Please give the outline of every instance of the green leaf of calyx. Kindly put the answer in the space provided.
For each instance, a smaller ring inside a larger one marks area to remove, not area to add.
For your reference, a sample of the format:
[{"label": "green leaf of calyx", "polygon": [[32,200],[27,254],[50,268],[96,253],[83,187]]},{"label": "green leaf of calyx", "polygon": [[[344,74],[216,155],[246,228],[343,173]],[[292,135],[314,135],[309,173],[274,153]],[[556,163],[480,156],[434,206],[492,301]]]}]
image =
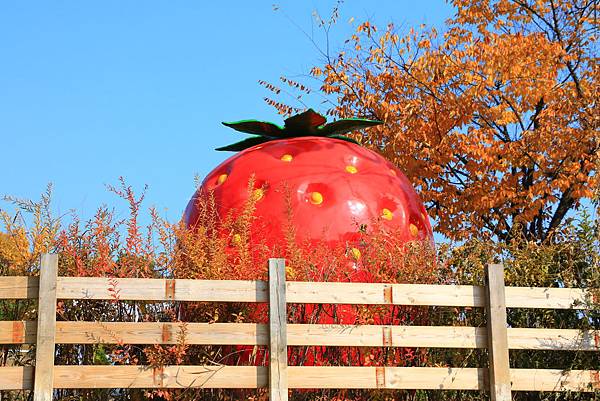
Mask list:
[{"label": "green leaf of calyx", "polygon": [[273,140],[277,139],[277,138],[265,136],[257,136],[248,138],[233,144],[218,148],[214,150],[221,151],[231,151],[238,152],[259,144],[267,142]]},{"label": "green leaf of calyx", "polygon": [[346,133],[355,130],[383,124],[383,122],[378,120],[358,119],[343,119],[325,125],[325,126],[318,128],[318,131],[320,135],[328,136],[345,134]]},{"label": "green leaf of calyx", "polygon": [[326,118],[317,113],[312,108],[302,113],[288,118],[284,122],[284,130],[287,137],[300,136],[320,135],[318,133],[319,127],[326,123]]},{"label": "green leaf of calyx", "polygon": [[352,138],[345,136],[341,135],[337,135],[333,134],[335,135],[327,135],[328,138],[331,138],[343,140],[345,141],[359,145],[360,145],[360,143]]},{"label": "green leaf of calyx", "polygon": [[255,120],[242,120],[235,122],[222,122],[222,124],[235,130],[246,133],[255,135],[275,137],[281,137],[283,128],[273,123]]},{"label": "green leaf of calyx", "polygon": [[307,111],[291,117],[284,120],[284,128],[269,122],[254,120],[243,120],[235,122],[223,122],[224,125],[244,133],[251,134],[257,136],[230,145],[218,148],[215,150],[224,151],[240,151],[259,144],[274,140],[300,137],[313,136],[334,138],[361,145],[352,138],[342,135],[353,130],[361,129],[382,124],[382,121],[363,119],[342,119],[326,125],[326,118],[312,109],[308,109]]}]

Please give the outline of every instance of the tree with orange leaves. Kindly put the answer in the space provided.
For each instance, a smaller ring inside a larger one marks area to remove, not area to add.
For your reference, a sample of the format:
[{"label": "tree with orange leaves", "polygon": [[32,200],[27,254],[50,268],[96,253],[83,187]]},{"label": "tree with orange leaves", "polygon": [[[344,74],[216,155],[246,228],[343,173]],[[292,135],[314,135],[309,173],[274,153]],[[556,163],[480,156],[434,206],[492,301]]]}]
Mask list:
[{"label": "tree with orange leaves", "polygon": [[[544,241],[564,223],[568,211],[578,207],[583,199],[590,198],[598,184],[599,148],[598,67],[594,49],[598,27],[598,1],[587,0],[451,0],[457,11],[441,35],[434,29],[399,36],[391,24],[381,33],[371,22],[363,22],[348,42],[352,47],[334,56],[328,55],[324,66],[313,67],[311,74],[321,80],[321,91],[337,98],[337,105],[328,112],[339,117],[358,116],[383,120],[386,125],[369,130],[357,138],[365,145],[377,150],[404,170],[421,192],[431,215],[439,219],[438,231],[455,240],[484,235],[507,241],[517,235],[536,241]],[[285,106],[268,99],[284,113],[288,111]]]}]

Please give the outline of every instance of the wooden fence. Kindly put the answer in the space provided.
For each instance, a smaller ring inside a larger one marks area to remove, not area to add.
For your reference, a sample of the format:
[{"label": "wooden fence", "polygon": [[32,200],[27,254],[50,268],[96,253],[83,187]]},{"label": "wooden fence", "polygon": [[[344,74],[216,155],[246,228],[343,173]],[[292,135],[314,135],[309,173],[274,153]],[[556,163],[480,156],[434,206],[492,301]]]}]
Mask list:
[{"label": "wooden fence", "polygon": [[[411,284],[286,282],[284,259],[271,259],[269,263],[269,281],[217,281],[153,279],[57,277],[57,255],[43,255],[40,277],[0,277],[0,299],[39,299],[38,321],[0,321],[0,344],[36,344],[36,367],[0,367],[0,390],[34,389],[34,401],[51,401],[54,388],[269,388],[271,400],[287,400],[288,388],[307,389],[317,388],[481,390],[489,391],[491,400],[506,401],[511,399],[511,391],[592,391],[600,389],[599,370],[517,369],[509,368],[509,349],[600,351],[599,333],[567,329],[507,328],[506,308],[584,309],[589,295],[581,289],[505,287],[502,265],[488,265],[486,286],[425,285]],[[269,366],[166,366],[158,372],[143,366],[54,366],[55,344],[85,344],[122,342],[128,344],[172,344],[176,342],[178,323],[56,321],[56,299],[112,300],[117,286],[120,300],[154,301],[269,302],[269,325],[249,323],[187,323],[186,343],[209,345],[268,345],[270,352]],[[286,324],[286,303],[363,304],[480,307],[486,309],[488,327],[397,326],[363,325]],[[409,367],[287,366],[287,346],[309,346],[413,347],[489,349],[489,366],[476,368],[446,367]]]}]

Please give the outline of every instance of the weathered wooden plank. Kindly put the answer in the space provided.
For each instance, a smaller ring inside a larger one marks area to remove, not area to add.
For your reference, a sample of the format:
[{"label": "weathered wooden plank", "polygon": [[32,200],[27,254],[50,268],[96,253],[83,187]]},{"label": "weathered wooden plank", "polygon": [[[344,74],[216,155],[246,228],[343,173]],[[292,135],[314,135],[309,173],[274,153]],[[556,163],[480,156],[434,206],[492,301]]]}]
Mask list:
[{"label": "weathered wooden plank", "polygon": [[[366,346],[379,347],[383,346],[402,347],[457,348],[488,348],[486,328],[473,327],[425,326],[389,326],[367,325],[360,326],[346,325],[326,325],[288,324],[288,345],[299,346],[317,345],[322,346]],[[550,329],[508,328],[508,345],[510,349],[555,350],[600,351],[600,333],[593,331],[583,331],[575,329]],[[387,329],[389,340],[386,341],[383,334]]]},{"label": "weathered wooden plank", "polygon": [[285,259],[279,259],[271,258],[269,261],[269,370],[269,401],[288,401],[287,355],[287,327]]},{"label": "weathered wooden plank", "polygon": [[[366,346],[379,347],[383,346],[402,347],[457,348],[487,348],[488,344],[486,328],[471,327],[425,326],[388,326],[366,325],[362,326],[342,325],[308,325],[288,324],[288,344],[295,346],[317,345],[322,346]],[[559,350],[600,351],[600,333],[592,331],[582,331],[574,329],[548,329],[508,328],[508,349]],[[388,330],[389,341],[385,341],[384,330]]]},{"label": "weathered wooden plank", "polygon": [[178,323],[144,322],[128,323],[118,322],[91,322],[79,321],[77,322],[57,322],[57,343],[72,344],[113,343],[138,344],[175,344],[182,335],[186,344],[201,345],[267,345],[269,336],[267,325],[251,323]]},{"label": "weathered wooden plank", "polygon": [[165,279],[111,278],[92,278],[60,277],[58,281],[58,299],[104,299],[162,301],[195,301],[218,302],[268,302],[268,287],[265,281],[217,280],[189,280],[183,279],[171,280]]},{"label": "weathered wooden plank", "polygon": [[[269,345],[269,329],[267,325],[251,323],[183,323],[143,322],[117,322],[57,321],[56,326],[56,343],[65,344],[123,343],[128,344],[175,344],[181,334],[185,332],[185,343],[195,345]],[[307,324],[287,324],[287,344],[294,346],[370,346],[460,348],[487,348],[487,338],[484,328],[468,327],[402,326]],[[0,323],[0,344],[35,343],[35,322],[8,321]],[[528,337],[534,337],[535,333],[521,335],[524,341],[529,341],[539,347],[546,343],[552,343],[552,337],[548,336],[542,338],[538,343]],[[559,330],[554,335],[565,342],[570,338]],[[584,345],[593,345],[593,336],[583,335],[587,341]],[[386,329],[389,333],[389,340],[385,342],[383,334]],[[573,330],[571,335],[579,334],[578,330]]]},{"label": "weathered wooden plank", "polygon": [[522,328],[508,328],[508,349],[552,350],[591,351],[600,351],[600,332],[572,329],[554,329]]},{"label": "weathered wooden plank", "polygon": [[[262,281],[208,280],[175,280],[119,278],[121,279],[60,277],[58,285],[58,297],[64,299],[106,299],[167,301],[171,300],[184,301],[246,302],[268,302],[267,283]],[[292,282],[286,282],[287,303],[375,304],[418,305],[461,306],[483,306],[481,287],[468,286],[404,284],[358,283]]]},{"label": "weathered wooden plank", "polygon": [[38,313],[36,343],[36,373],[34,379],[34,401],[52,401],[53,387],[52,379],[54,368],[55,344],[56,304],[57,299],[56,294],[58,270],[58,255],[54,254],[42,254],[41,259],[39,290]]},{"label": "weathered wooden plank", "polygon": [[586,309],[590,307],[585,302],[588,294],[584,289],[568,288],[548,288],[526,287],[505,287],[506,306],[509,308],[531,308],[554,309]]},{"label": "weathered wooden plank", "polygon": [[[119,300],[166,301],[172,300],[185,301],[242,302],[267,302],[268,298],[267,284],[261,281],[189,280],[142,279],[126,278],[117,279],[95,278],[59,277],[57,293],[59,299],[114,299],[117,292]],[[379,304],[386,304],[391,302],[397,305],[423,305],[484,307],[483,287],[470,286],[411,284],[354,283],[287,282],[288,303]],[[581,289],[556,288],[506,287],[506,297],[507,307],[534,308],[585,309],[586,292]],[[17,299],[36,298],[38,289],[38,277],[0,277],[0,299]]]},{"label": "weathered wooden plank", "polygon": [[486,310],[488,342],[489,370],[490,395],[491,401],[511,401],[511,384],[508,341],[507,330],[507,319],[504,286],[504,265],[496,264],[487,265],[486,272]]},{"label": "weathered wooden plank", "polygon": [[[485,379],[488,369],[480,368],[439,368],[417,367],[289,367],[289,388],[360,388],[373,389],[377,388],[398,389],[478,390],[486,390]],[[511,369],[512,391],[592,391],[600,388],[599,371],[588,371],[576,370],[570,371],[535,369]],[[383,369],[385,379],[383,383],[377,379],[378,372]]]},{"label": "weathered wooden plank", "polygon": [[[162,301],[176,300],[181,301],[249,302],[268,302],[267,282],[260,281],[214,280],[175,280],[119,278],[121,279],[60,277],[58,281],[58,297],[64,299],[108,299]],[[403,284],[310,282],[286,282],[287,303],[373,304],[420,305],[462,306],[483,306],[481,287],[468,286]]]},{"label": "weathered wooden plank", "polygon": [[412,347],[453,348],[485,348],[487,339],[485,329],[473,327],[447,327],[425,326],[393,326],[371,325],[344,325],[288,324],[288,345],[299,346],[307,346],[311,345],[326,346]]},{"label": "weathered wooden plank", "polygon": [[57,388],[210,388],[263,388],[267,386],[268,380],[267,367],[213,365],[215,366],[168,366],[161,369],[155,369],[145,366],[56,366],[53,385]]},{"label": "weathered wooden plank", "polygon": [[21,367],[23,366],[15,367],[4,367],[0,367],[0,390],[31,390],[33,387],[33,378],[34,368],[31,366]]},{"label": "weathered wooden plank", "polygon": [[[265,388],[268,383],[267,367],[209,366],[168,366],[161,369],[152,369],[146,366],[55,366],[53,386],[57,388],[237,388]],[[289,388],[309,388],[399,389],[483,389],[484,369],[472,368],[399,368],[355,367],[299,367],[289,366]],[[25,368],[11,368],[10,378],[24,377],[20,383],[12,383],[0,381],[0,388],[7,389],[30,388],[31,384],[28,382],[33,370]],[[384,379],[376,377],[383,371]]]},{"label": "weathered wooden plank", "polygon": [[[179,388],[193,387],[198,388],[266,388],[268,380],[267,367],[212,366],[168,366],[161,369],[153,369],[147,366],[63,366],[55,366],[53,384],[55,388]],[[33,386],[34,367],[0,367],[0,390],[31,390]]]},{"label": "weathered wooden plank", "polygon": [[[221,388],[265,388],[268,384],[268,373],[266,367],[210,366],[167,366],[161,371],[155,371],[146,366],[55,366],[54,388],[184,388],[188,387]],[[383,370],[385,381],[379,385],[385,384],[385,388],[404,389],[468,389],[485,390],[486,368],[416,368],[388,367]],[[578,370],[511,369],[512,391],[576,391],[587,392],[600,389],[600,371]],[[290,388],[377,388],[377,367],[301,367],[289,366],[288,371],[288,383]],[[0,390],[32,389],[33,384],[33,367],[0,367]]]},{"label": "weathered wooden plank", "polygon": [[336,388],[359,389],[432,389],[449,390],[453,389],[476,390],[484,388],[484,381],[485,369],[475,368],[394,367],[289,367],[289,388]]},{"label": "weathered wooden plank", "polygon": [[[154,370],[146,366],[56,366],[53,384],[55,388],[187,388],[265,388],[268,383],[267,367],[207,366],[167,366],[160,370]],[[355,388],[374,389],[379,388],[402,389],[483,389],[483,378],[486,369],[468,368],[387,368],[383,370],[384,379],[377,379],[378,367],[287,367],[289,368],[289,388]],[[32,389],[33,367],[16,367],[14,368],[0,368],[0,390]]]},{"label": "weathered wooden plank", "polygon": [[287,303],[315,303],[338,304],[363,304],[367,305],[378,304],[411,305],[465,306],[484,306],[482,287],[472,286],[438,285],[412,284],[355,283],[321,282],[287,282]]},{"label": "weathered wooden plank", "polygon": [[511,369],[512,390],[517,391],[566,391],[587,392],[600,390],[600,371],[596,370],[571,370],[569,371],[557,369]]},{"label": "weathered wooden plank", "polygon": [[[483,287],[475,286],[407,284],[304,282],[287,282],[287,303],[366,304],[422,305],[427,306],[462,306],[485,307],[485,293]],[[582,309],[586,309],[585,301],[587,292],[581,289],[567,288],[506,287],[505,287],[506,306],[512,308]]]},{"label": "weathered wooden plank", "polygon": [[0,299],[34,299],[38,297],[39,285],[39,277],[19,276],[2,276],[0,279]]},{"label": "weathered wooden plank", "polygon": [[37,330],[37,321],[0,321],[0,344],[28,344],[35,343]]},{"label": "weathered wooden plank", "polygon": [[[130,344],[175,344],[181,334],[185,331],[185,343],[195,345],[268,345],[269,331],[267,325],[252,323],[191,323],[133,322],[99,322],[79,321],[73,322],[57,321],[56,326],[56,344],[67,344],[121,343]],[[287,341],[289,346],[373,346],[447,348],[487,348],[487,338],[486,329],[473,327],[347,325],[287,324]],[[600,332],[568,329],[508,328],[508,349],[595,351],[600,351]],[[36,321],[0,321],[0,344],[24,344],[35,343],[36,335]],[[384,341],[384,330],[388,330],[389,341]]]}]

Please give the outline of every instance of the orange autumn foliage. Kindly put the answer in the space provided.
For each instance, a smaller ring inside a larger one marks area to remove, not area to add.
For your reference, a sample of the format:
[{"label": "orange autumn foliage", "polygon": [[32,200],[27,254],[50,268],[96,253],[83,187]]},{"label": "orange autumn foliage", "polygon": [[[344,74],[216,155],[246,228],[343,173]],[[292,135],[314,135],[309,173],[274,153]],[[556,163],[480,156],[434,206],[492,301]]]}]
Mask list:
[{"label": "orange autumn foliage", "polygon": [[[597,32],[597,3],[581,0],[451,0],[456,12],[441,34],[431,29],[400,36],[392,24],[381,32],[370,22],[364,22],[347,42],[348,48],[334,56],[327,54],[325,65],[313,67],[311,74],[321,80],[321,91],[336,98],[338,104],[328,112],[339,117],[361,116],[383,120],[386,124],[356,136],[364,145],[378,151],[405,171],[428,205],[429,213],[440,222],[435,228],[453,240],[492,235],[506,242],[516,235],[538,241],[545,240],[564,223],[567,212],[579,206],[582,199],[591,197],[598,184],[599,147],[598,68],[594,50]],[[281,113],[289,113],[288,107],[270,100]],[[292,89],[303,91],[295,82]]]}]

